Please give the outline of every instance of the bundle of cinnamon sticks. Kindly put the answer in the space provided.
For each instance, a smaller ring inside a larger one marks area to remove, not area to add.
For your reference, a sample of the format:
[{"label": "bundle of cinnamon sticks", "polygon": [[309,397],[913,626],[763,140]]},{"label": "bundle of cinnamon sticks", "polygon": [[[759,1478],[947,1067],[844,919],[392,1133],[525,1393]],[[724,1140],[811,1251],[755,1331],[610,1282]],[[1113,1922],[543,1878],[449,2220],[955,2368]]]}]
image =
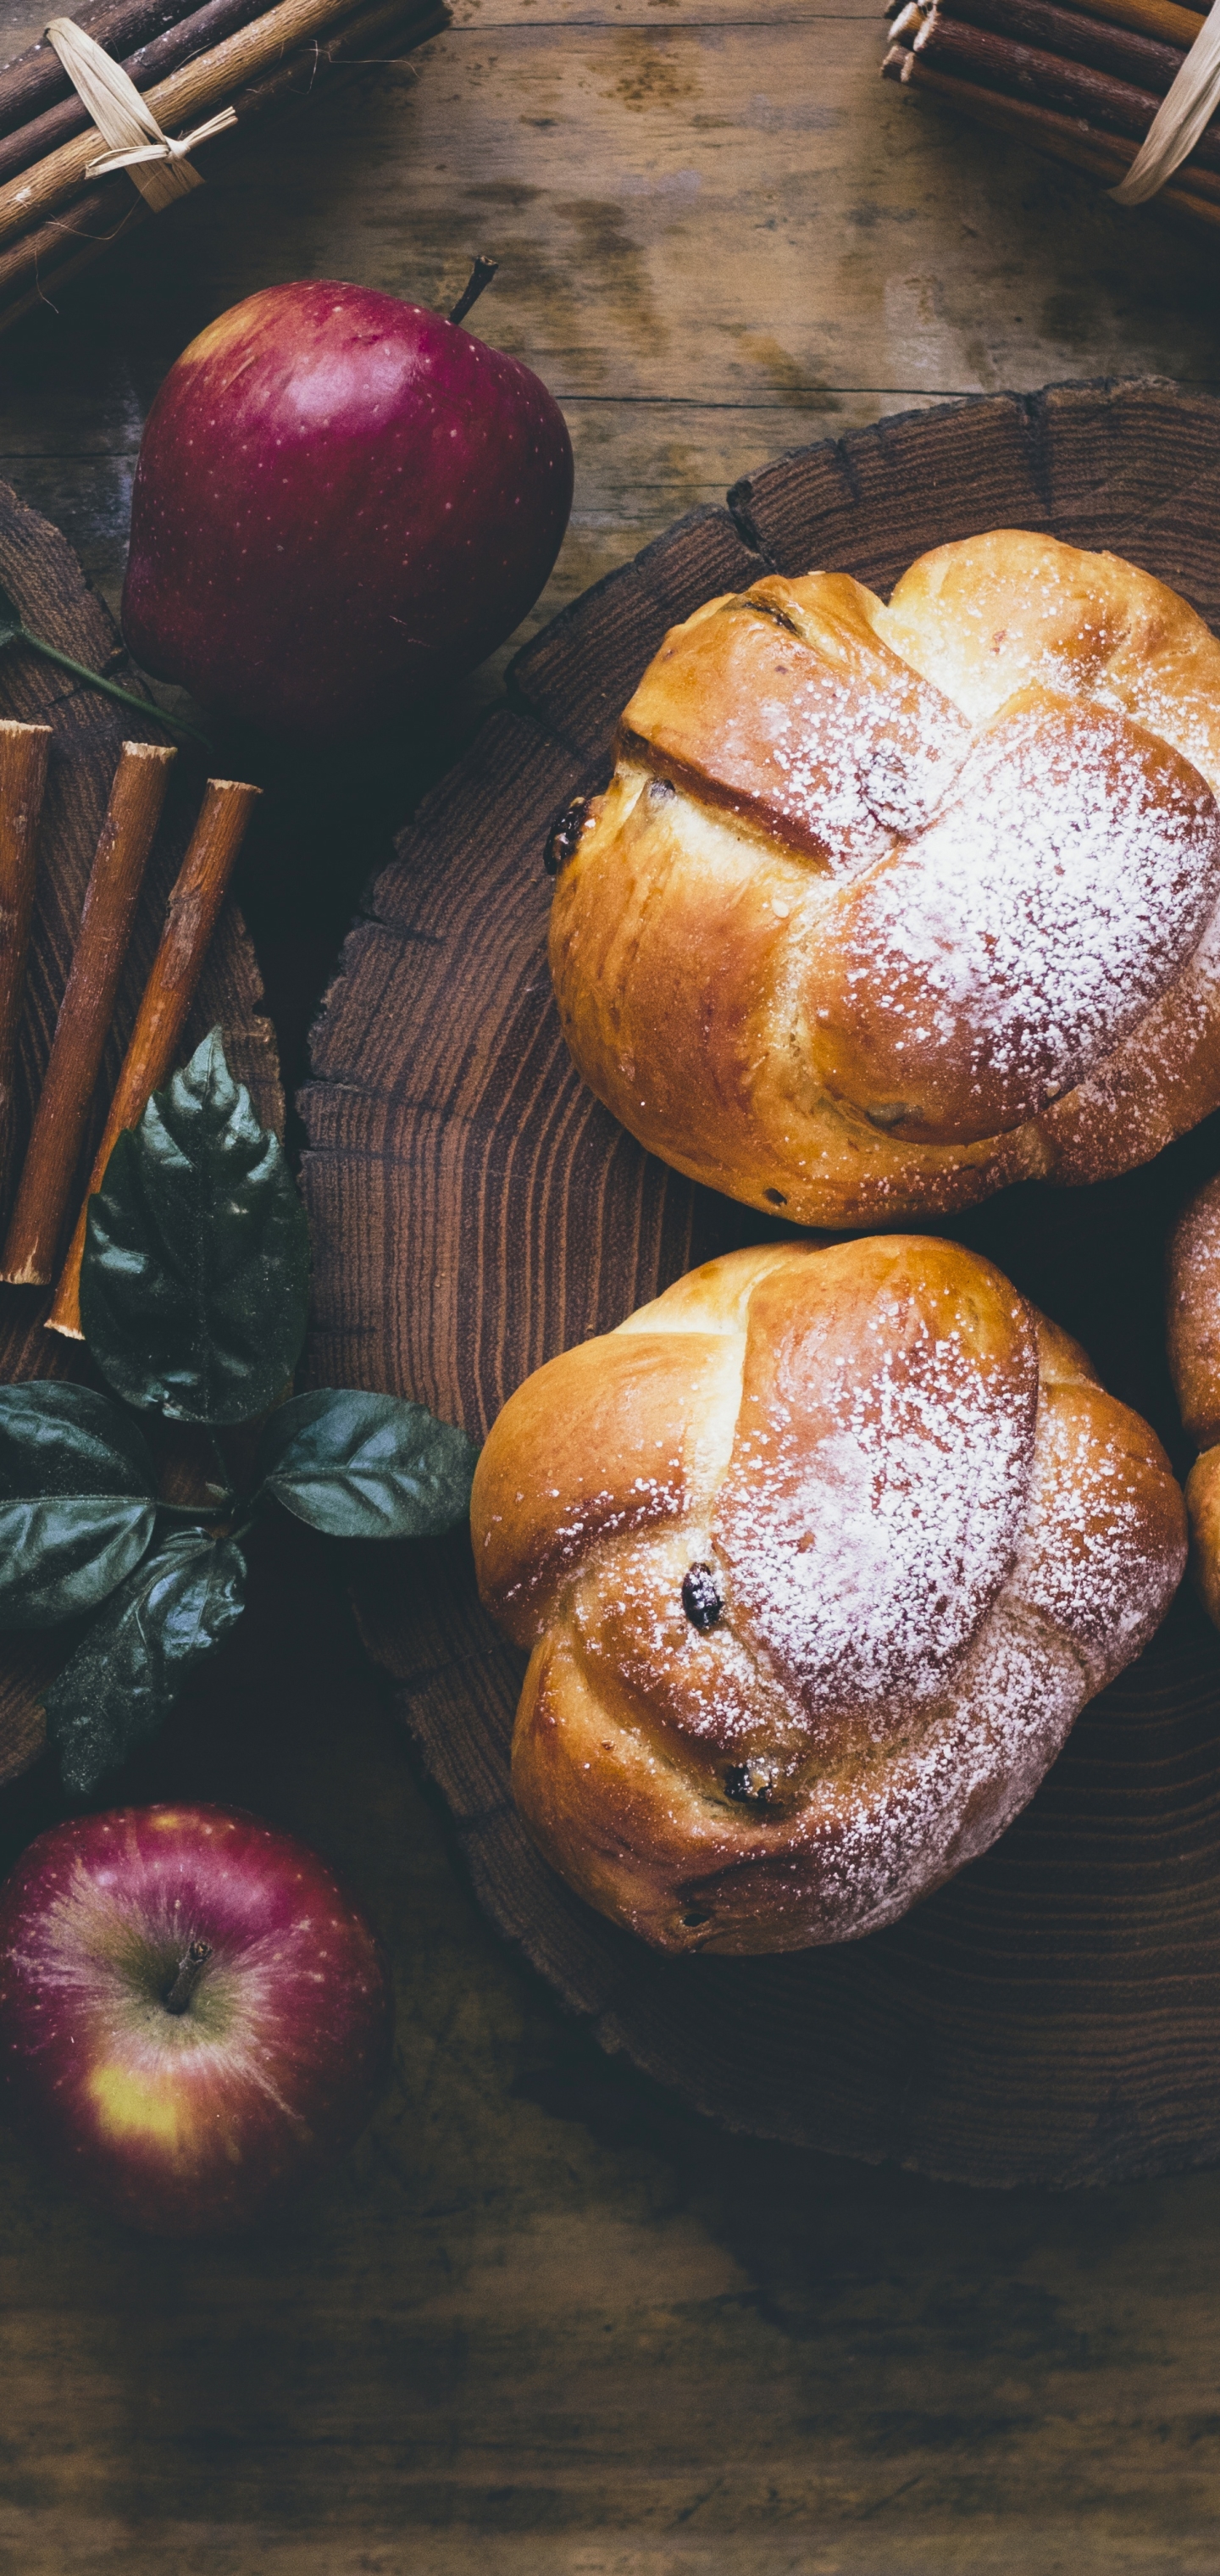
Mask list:
[{"label": "bundle of cinnamon sticks", "polygon": [[[187,14],[174,0],[83,0],[67,14],[125,69],[165,133],[175,138],[211,112],[232,106],[237,126],[197,147],[200,176],[206,179],[248,130],[312,94],[344,68],[403,54],[449,23],[444,0],[282,0],[262,9],[256,0],[206,0]],[[52,48],[45,39],[0,70],[0,333],[129,233],[151,213],[127,170],[91,179],[88,166],[107,151]]]},{"label": "bundle of cinnamon sticks", "polygon": [[[984,123],[1113,186],[1125,178],[1154,118],[1204,23],[1204,14],[1171,0],[1031,0],[889,0],[892,42],[882,65],[883,77],[923,90]],[[1215,120],[1152,203],[1193,227],[1213,232],[1220,223],[1220,120]]]},{"label": "bundle of cinnamon sticks", "polygon": [[[123,743],[87,889],[73,961],[0,1260],[0,1282],[48,1286],[55,1278],[67,1220],[77,1217],[47,1323],[72,1338],[80,1338],[79,1284],[89,1195],[98,1188],[118,1134],[135,1124],[172,1067],[258,790],[247,783],[210,779],[187,851],[167,903],[164,925],[83,1200],[76,1211],[72,1196],[136,909],[165,799],[175,751],[142,741]],[[13,1070],[35,889],[38,834],[52,732],[44,725],[0,721],[0,1164],[11,1150]]]}]

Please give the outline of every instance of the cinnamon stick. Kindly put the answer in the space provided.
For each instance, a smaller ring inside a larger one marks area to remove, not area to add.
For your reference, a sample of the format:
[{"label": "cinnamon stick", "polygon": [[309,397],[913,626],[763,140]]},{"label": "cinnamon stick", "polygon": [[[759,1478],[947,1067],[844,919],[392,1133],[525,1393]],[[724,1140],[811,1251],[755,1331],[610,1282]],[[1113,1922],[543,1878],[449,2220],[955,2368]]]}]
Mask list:
[{"label": "cinnamon stick", "polygon": [[[913,54],[952,76],[974,81],[991,91],[1008,92],[1054,111],[1083,114],[1092,123],[1142,142],[1161,103],[1158,95],[1082,63],[1063,60],[1058,55],[1016,43],[976,25],[950,19],[935,6],[914,38]],[[1220,173],[1220,124],[1208,125],[1193,148],[1189,164]]]},{"label": "cinnamon stick", "polygon": [[[63,213],[25,233],[0,253],[0,334],[9,329],[144,220],[151,211],[122,173],[101,179],[77,196]],[[390,42],[410,50],[450,24],[445,0],[375,0],[346,20],[333,37],[300,48],[268,74],[233,93],[240,126],[209,145],[209,167],[224,167],[226,153],[238,144],[247,125],[289,109],[311,96],[321,80]]]},{"label": "cinnamon stick", "polygon": [[171,748],[145,743],[123,743],[86,894],[78,938],[0,1266],[0,1279],[15,1284],[48,1284],[54,1275],[54,1265],[146,866],[161,814],[175,752]]},{"label": "cinnamon stick", "polygon": [[[44,36],[0,69],[0,134],[6,135],[57,102],[75,95],[57,54]],[[78,25],[118,59],[173,25],[179,16],[180,0],[82,0],[72,13]]]},{"label": "cinnamon stick", "polygon": [[222,902],[259,789],[240,782],[209,780],[194,833],[168,902],[166,921],[111,1106],[89,1184],[48,1321],[49,1328],[80,1340],[79,1286],[90,1196],[99,1188],[118,1134],[138,1123],[151,1095],[168,1075],[192,1002]]},{"label": "cinnamon stick", "polygon": [[1167,92],[1185,60],[1184,49],[1084,15],[1076,9],[1057,5],[1057,0],[936,0],[943,17],[952,20],[964,20],[1026,45],[1114,74],[1161,96]]},{"label": "cinnamon stick", "polygon": [[[882,65],[882,77],[920,88],[961,110],[978,123],[1022,141],[1056,159],[1114,184],[1130,168],[1138,147],[1116,135],[1091,129],[1083,119],[1069,117],[1021,99],[1006,96],[937,70],[912,51],[896,44],[889,49]],[[1202,192],[1218,187],[1211,173],[1191,173],[1192,186],[1188,189],[1175,183],[1160,190],[1152,205],[1210,234],[1220,225],[1220,187],[1215,198]]]},{"label": "cinnamon stick", "polygon": [[1178,4],[1178,0],[1075,0],[1075,4],[1088,15],[1129,27],[1157,39],[1170,42],[1188,50],[1201,30],[1206,14]]},{"label": "cinnamon stick", "polygon": [[[202,113],[229,102],[235,89],[274,70],[288,50],[303,46],[351,14],[351,0],[279,0],[277,5],[146,91],[147,104],[164,130],[171,132]],[[0,242],[10,241],[68,202],[86,182],[89,163],[100,157],[98,133],[93,130],[60,146],[28,170],[0,187]]]},{"label": "cinnamon stick", "polygon": [[[124,58],[122,66],[137,89],[144,92],[157,81],[258,14],[259,0],[208,0],[206,4]],[[0,184],[27,169],[67,139],[91,129],[88,113],[74,90],[70,95],[0,139]]]},{"label": "cinnamon stick", "polygon": [[[1180,5],[1178,0],[1073,0],[1074,9],[1111,27],[1119,26],[1137,31],[1155,40],[1172,43],[1183,51],[1189,50],[1201,30],[1207,12]],[[884,16],[892,19],[908,5],[908,0],[885,0]]]},{"label": "cinnamon stick", "polygon": [[37,834],[46,782],[51,735],[50,726],[0,721],[0,1131],[7,1146],[12,1097],[13,1064],[34,896]]}]

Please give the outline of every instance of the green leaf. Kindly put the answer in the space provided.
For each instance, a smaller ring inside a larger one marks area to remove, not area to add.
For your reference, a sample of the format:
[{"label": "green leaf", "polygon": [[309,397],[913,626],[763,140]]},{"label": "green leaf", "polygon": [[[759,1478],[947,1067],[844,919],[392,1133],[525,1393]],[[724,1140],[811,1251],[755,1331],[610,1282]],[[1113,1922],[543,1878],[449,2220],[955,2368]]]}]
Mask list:
[{"label": "green leaf", "polygon": [[262,1436],[259,1465],[269,1491],[291,1512],[325,1534],[354,1538],[394,1538],[438,1535],[456,1525],[467,1513],[477,1449],[462,1431],[441,1423],[422,1404],[361,1390],[319,1390],[290,1400],[271,1417]]},{"label": "green leaf", "polygon": [[153,1095],[138,1128],[118,1138],[98,1193],[91,1199],[81,1283],[81,1318],[86,1341],[106,1380],[131,1405],[194,1423],[220,1425],[243,1422],[268,1410],[290,1379],[305,1336],[308,1293],[308,1231],[304,1212],[278,1138],[258,1125],[247,1092],[228,1072],[219,1030],[213,1030],[166,1091]]},{"label": "green leaf", "polygon": [[154,1468],[141,1433],[108,1398],[80,1386],[29,1380],[0,1389],[0,1629],[46,1627],[74,1617],[103,1601],[140,1561],[153,1536],[156,1512]]},{"label": "green leaf", "polygon": [[198,1530],[184,1529],[170,1534],[123,1583],[90,1626],[82,1642],[43,1698],[49,1736],[59,1755],[61,1777],[66,1789],[84,1797],[141,1742],[155,1733],[171,1709],[189,1667],[216,1649],[244,1609],[245,1559],[234,1538],[215,1541]]}]

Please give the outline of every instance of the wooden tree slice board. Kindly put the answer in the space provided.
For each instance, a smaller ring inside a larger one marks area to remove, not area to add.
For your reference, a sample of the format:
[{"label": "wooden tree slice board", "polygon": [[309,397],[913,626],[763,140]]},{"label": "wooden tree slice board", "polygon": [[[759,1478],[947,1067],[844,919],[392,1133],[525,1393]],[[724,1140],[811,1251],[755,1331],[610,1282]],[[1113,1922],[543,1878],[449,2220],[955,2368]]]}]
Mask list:
[{"label": "wooden tree slice board", "polygon": [[[18,645],[0,653],[0,718],[51,724],[53,737],[38,851],[38,878],[16,1070],[12,1160],[0,1179],[0,1223],[7,1218],[69,970],[87,881],[122,741],[173,741],[151,703],[145,720]],[[139,693],[142,685],[124,653],[116,627],[61,533],[0,483],[0,580],[30,629],[81,663]],[[184,1040],[184,1055],[212,1025],[222,1024],[230,1065],[248,1085],[262,1121],[282,1127],[283,1104],[273,1030],[260,1011],[261,989],[253,950],[233,901],[222,912]],[[181,862],[203,789],[202,754],[182,749],[145,882],[79,1176],[83,1189],[164,919],[166,897]],[[45,1730],[37,1695],[63,1659],[63,1639],[51,1634],[0,1637],[0,1784],[27,1766],[42,1748]],[[0,1286],[0,1380],[87,1375],[81,1347],[43,1329],[51,1293]]]},{"label": "wooden tree slice board", "polygon": [[[975,401],[898,419],[778,461],[735,489],[727,509],[698,511],[561,616],[517,661],[508,700],[403,835],[347,948],[315,1037],[305,1180],[315,1243],[314,1376],[415,1394],[480,1436],[518,1381],[564,1346],[611,1326],[698,1259],[781,1231],[652,1162],[586,1092],[565,1055],[547,981],[544,833],[560,803],[602,776],[616,717],[671,622],[766,570],[847,569],[883,593],[926,548],[996,526],[1030,527],[1125,555],[1167,580],[1220,629],[1220,402],[1153,381]],[[1088,1709],[1032,1806],[990,1854],[893,1928],[858,1943],[769,1960],[660,1959],[573,1898],[530,1846],[509,1798],[508,1752],[522,1662],[480,1611],[465,1539],[423,1551],[368,1549],[358,1561],[354,1597],[365,1643],[391,1679],[397,1709],[446,1798],[485,1911],[600,2037],[728,2124],[974,2184],[1063,2184],[1144,2176],[1220,2154],[1220,1640],[1185,1595],[1142,1662]],[[983,1250],[1090,1348],[1109,1385],[1151,1417],[1185,1466],[1163,1357],[1161,1267],[1166,1230],[1186,1191],[1220,1162],[1220,1122],[1214,1119],[1143,1172],[1090,1191],[1012,1190],[949,1230]]]}]

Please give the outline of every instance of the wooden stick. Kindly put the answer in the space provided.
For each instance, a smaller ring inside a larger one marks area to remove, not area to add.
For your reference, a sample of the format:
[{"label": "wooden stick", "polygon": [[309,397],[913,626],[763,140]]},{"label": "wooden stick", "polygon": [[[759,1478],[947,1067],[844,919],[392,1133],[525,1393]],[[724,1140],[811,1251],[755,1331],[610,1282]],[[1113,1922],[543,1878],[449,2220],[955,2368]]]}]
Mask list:
[{"label": "wooden stick", "polygon": [[151,1096],[168,1075],[201,973],[221,905],[259,789],[239,782],[208,780],[204,801],[183,865],[169,898],[165,927],[149,977],[48,1323],[50,1329],[81,1340],[79,1286],[90,1198],[100,1186],[118,1134],[138,1123]]},{"label": "wooden stick", "polygon": [[46,1284],[50,1282],[142,884],[175,758],[174,749],[145,743],[123,743],[86,894],[77,943],[0,1266],[0,1279],[15,1284]]},{"label": "wooden stick", "polygon": [[[928,91],[990,129],[1025,142],[1053,158],[1112,183],[1128,170],[1138,147],[1113,134],[1092,131],[1082,119],[1067,117],[1025,101],[998,94],[925,65],[919,56],[900,46],[892,46],[884,59],[880,76]],[[1220,203],[1173,184],[1159,191],[1151,205],[1211,234],[1220,226]],[[1200,191],[1211,174],[1197,173]]]},{"label": "wooden stick", "polygon": [[[137,89],[144,91],[188,59],[250,21],[258,12],[259,0],[207,0],[205,4],[126,57],[122,66]],[[69,138],[90,130],[90,119],[81,99],[74,92],[0,139],[0,184],[25,170]]]},{"label": "wooden stick", "polygon": [[[276,68],[288,50],[304,45],[352,14],[351,0],[278,0],[278,5],[164,79],[145,94],[148,105],[163,130],[170,132],[202,113],[228,102],[234,89]],[[100,155],[99,136],[94,129],[66,143],[0,189],[0,242],[10,241],[71,199],[86,182],[88,165]]]},{"label": "wooden stick", "polygon": [[50,726],[0,721],[0,1128],[7,1146],[12,1100],[13,1065],[34,897],[37,835],[46,782],[51,735]]},{"label": "wooden stick", "polygon": [[[7,331],[147,218],[150,210],[121,173],[101,180],[75,198],[65,212],[25,234],[0,253],[0,333]],[[244,127],[302,104],[324,80],[351,64],[354,69],[369,50],[390,41],[408,51],[450,24],[446,0],[377,0],[352,16],[332,38],[299,49],[273,71],[233,95],[240,125],[209,148],[223,169],[227,150],[239,145]]]},{"label": "wooden stick", "polygon": [[[1052,110],[1083,114],[1094,124],[1142,142],[1161,104],[1158,95],[1082,63],[1063,60],[1058,55],[1022,45],[972,24],[951,20],[935,6],[914,38],[913,54],[953,76],[975,81],[990,91],[1008,92]],[[1220,173],[1220,127],[1213,124],[1204,129],[1190,157],[1190,163]]]},{"label": "wooden stick", "polygon": [[1029,46],[1109,72],[1157,94],[1165,95],[1186,58],[1181,48],[1087,16],[1075,9],[1056,5],[1056,0],[936,0],[936,7],[945,20],[963,20]]}]

